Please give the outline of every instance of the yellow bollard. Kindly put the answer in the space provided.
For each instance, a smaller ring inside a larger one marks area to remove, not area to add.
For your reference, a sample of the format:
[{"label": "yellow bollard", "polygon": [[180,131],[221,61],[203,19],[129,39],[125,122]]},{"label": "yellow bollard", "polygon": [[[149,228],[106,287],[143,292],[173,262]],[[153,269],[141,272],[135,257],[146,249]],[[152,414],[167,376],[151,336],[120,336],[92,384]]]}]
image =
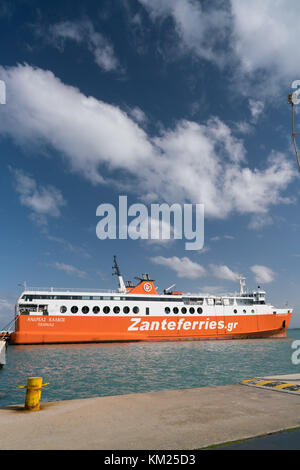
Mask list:
[{"label": "yellow bollard", "polygon": [[29,377],[27,381],[27,385],[25,386],[20,386],[17,388],[26,388],[25,407],[26,410],[32,411],[36,411],[40,410],[40,405],[41,391],[42,387],[48,385],[49,383],[42,384],[42,377]]}]

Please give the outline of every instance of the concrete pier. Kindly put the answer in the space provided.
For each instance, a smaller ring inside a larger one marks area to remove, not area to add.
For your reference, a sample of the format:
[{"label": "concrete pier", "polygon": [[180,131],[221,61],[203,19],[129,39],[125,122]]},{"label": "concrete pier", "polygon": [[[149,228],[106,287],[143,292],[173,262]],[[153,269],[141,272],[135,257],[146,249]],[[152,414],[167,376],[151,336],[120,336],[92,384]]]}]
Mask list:
[{"label": "concrete pier", "polygon": [[[300,427],[300,393],[292,392],[260,386],[235,385],[155,392],[45,403],[41,402],[41,410],[37,412],[24,411],[24,405],[7,407],[0,409],[0,441],[2,450],[22,449],[40,449],[91,450],[95,449],[110,450],[194,450],[221,443],[254,437],[293,428]],[[294,383],[298,380],[300,389],[300,376],[288,376],[288,383]],[[281,383],[285,380],[285,376],[280,376]]]}]

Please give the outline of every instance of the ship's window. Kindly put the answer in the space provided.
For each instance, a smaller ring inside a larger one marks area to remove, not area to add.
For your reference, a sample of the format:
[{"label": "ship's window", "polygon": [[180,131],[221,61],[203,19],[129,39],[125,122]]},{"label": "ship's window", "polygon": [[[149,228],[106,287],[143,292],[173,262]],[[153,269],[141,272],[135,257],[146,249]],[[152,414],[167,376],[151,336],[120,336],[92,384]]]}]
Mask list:
[{"label": "ship's window", "polygon": [[45,305],[39,305],[38,307],[38,311],[41,312],[47,311],[47,307],[49,306]]},{"label": "ship's window", "polygon": [[173,313],[176,314],[178,314],[179,313],[179,309],[176,307],[173,308]]},{"label": "ship's window", "polygon": [[182,307],[181,311],[184,315],[187,311],[186,307]]},{"label": "ship's window", "polygon": [[93,313],[97,314],[98,312],[99,314],[100,308],[98,306],[94,306],[93,309]]},{"label": "ship's window", "polygon": [[235,308],[234,311],[235,315],[237,312],[237,310]]},{"label": "ship's window", "polygon": [[120,300],[120,297],[113,297],[113,300]]},{"label": "ship's window", "polygon": [[249,298],[244,298],[240,299],[237,299],[237,304],[240,305],[252,305],[254,303],[253,299]]},{"label": "ship's window", "polygon": [[106,296],[105,297],[104,295],[103,300],[110,300],[113,298]]},{"label": "ship's window", "polygon": [[82,299],[85,300],[89,300],[92,298],[89,296],[82,296]]},{"label": "ship's window", "polygon": [[101,297],[99,296],[93,296],[93,298],[92,296],[93,300],[101,300]]},{"label": "ship's window", "polygon": [[87,314],[89,311],[89,307],[87,306],[83,306],[82,309],[82,313]]},{"label": "ship's window", "polygon": [[243,313],[246,313],[246,310],[244,308]]},{"label": "ship's window", "polygon": [[118,313],[120,312],[120,308],[117,306],[116,305],[113,309],[113,312],[117,314]]},{"label": "ship's window", "polygon": [[192,306],[189,310],[190,315],[191,314],[194,314],[195,310]]},{"label": "ship's window", "polygon": [[37,305],[31,304],[32,305],[26,304],[19,304],[19,307],[20,309],[23,308],[29,311],[36,312],[37,310]]},{"label": "ship's window", "polygon": [[201,307],[197,308],[197,310],[198,314],[202,314],[203,313],[203,309]]},{"label": "ship's window", "polygon": [[72,306],[71,308],[71,312],[74,314],[78,312],[78,307],[76,306]]},{"label": "ship's window", "polygon": [[139,307],[135,306],[134,308],[133,306],[133,311],[134,313],[138,313],[139,311]]},{"label": "ship's window", "polygon": [[110,311],[110,307],[106,306],[103,308],[103,312],[106,314],[108,314]]},{"label": "ship's window", "polygon": [[65,313],[67,311],[67,307],[65,306],[61,306],[60,308],[60,312],[63,313]]},{"label": "ship's window", "polygon": [[169,314],[170,312],[170,308],[169,307],[165,307],[165,313]]},{"label": "ship's window", "polygon": [[251,313],[255,313],[255,310],[253,309],[252,308]]},{"label": "ship's window", "polygon": [[129,313],[130,309],[128,306],[126,306],[123,308],[123,312],[126,314]]}]

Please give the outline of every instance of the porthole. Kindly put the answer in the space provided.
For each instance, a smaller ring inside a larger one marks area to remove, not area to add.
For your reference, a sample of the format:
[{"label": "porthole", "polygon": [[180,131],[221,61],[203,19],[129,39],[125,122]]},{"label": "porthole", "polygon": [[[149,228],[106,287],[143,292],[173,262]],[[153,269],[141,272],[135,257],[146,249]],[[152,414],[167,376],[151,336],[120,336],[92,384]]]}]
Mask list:
[{"label": "porthole", "polygon": [[110,307],[106,306],[103,308],[103,310],[104,314],[108,314],[110,311]]},{"label": "porthole", "polygon": [[237,310],[235,309],[234,308],[234,313],[237,314]]},{"label": "porthole", "polygon": [[251,313],[255,313],[255,310],[253,309],[252,308]]},{"label": "porthole", "polygon": [[165,313],[168,314],[169,314],[171,310],[170,309],[169,307],[165,307]]},{"label": "porthole", "polygon": [[89,307],[87,306],[83,306],[82,309],[82,313],[87,314],[89,311]]},{"label": "porthole", "polygon": [[134,308],[133,306],[133,313],[137,314],[139,311],[139,307],[135,306]]},{"label": "porthole", "polygon": [[202,314],[203,313],[203,309],[200,307],[197,308],[197,313],[200,314]]},{"label": "porthole", "polygon": [[98,314],[100,310],[101,309],[97,306],[94,306],[93,309],[93,313]]},{"label": "porthole", "polygon": [[176,314],[178,314],[179,313],[179,309],[176,307],[173,308],[173,313]]},{"label": "porthole", "polygon": [[247,310],[243,309],[243,313],[246,313],[246,311]]},{"label": "porthole", "polygon": [[113,312],[117,314],[120,312],[120,308],[117,306],[116,305],[113,309]]},{"label": "porthole", "polygon": [[123,312],[126,314],[129,313],[130,309],[128,306],[126,306],[123,308]]},{"label": "porthole", "polygon": [[78,307],[76,306],[72,306],[71,308],[71,312],[74,314],[78,312]]},{"label": "porthole", "polygon": [[195,309],[192,307],[190,307],[189,312],[190,314],[194,314],[195,313]]},{"label": "porthole", "polygon": [[187,312],[187,311],[186,307],[182,307],[181,312],[183,313],[181,314],[186,314]]},{"label": "porthole", "polygon": [[60,312],[63,313],[65,313],[67,311],[67,307],[65,306],[61,306],[60,308]]}]

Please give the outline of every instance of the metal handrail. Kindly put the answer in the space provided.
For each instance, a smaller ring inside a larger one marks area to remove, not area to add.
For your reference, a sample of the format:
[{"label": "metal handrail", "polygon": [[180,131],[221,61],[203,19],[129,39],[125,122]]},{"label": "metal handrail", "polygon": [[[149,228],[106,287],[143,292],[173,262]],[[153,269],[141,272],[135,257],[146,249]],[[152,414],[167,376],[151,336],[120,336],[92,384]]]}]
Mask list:
[{"label": "metal handrail", "polygon": [[115,290],[108,289],[78,288],[66,288],[46,287],[26,287],[25,291],[36,292],[87,292],[91,293],[95,292],[104,293],[116,293],[119,291]]}]

